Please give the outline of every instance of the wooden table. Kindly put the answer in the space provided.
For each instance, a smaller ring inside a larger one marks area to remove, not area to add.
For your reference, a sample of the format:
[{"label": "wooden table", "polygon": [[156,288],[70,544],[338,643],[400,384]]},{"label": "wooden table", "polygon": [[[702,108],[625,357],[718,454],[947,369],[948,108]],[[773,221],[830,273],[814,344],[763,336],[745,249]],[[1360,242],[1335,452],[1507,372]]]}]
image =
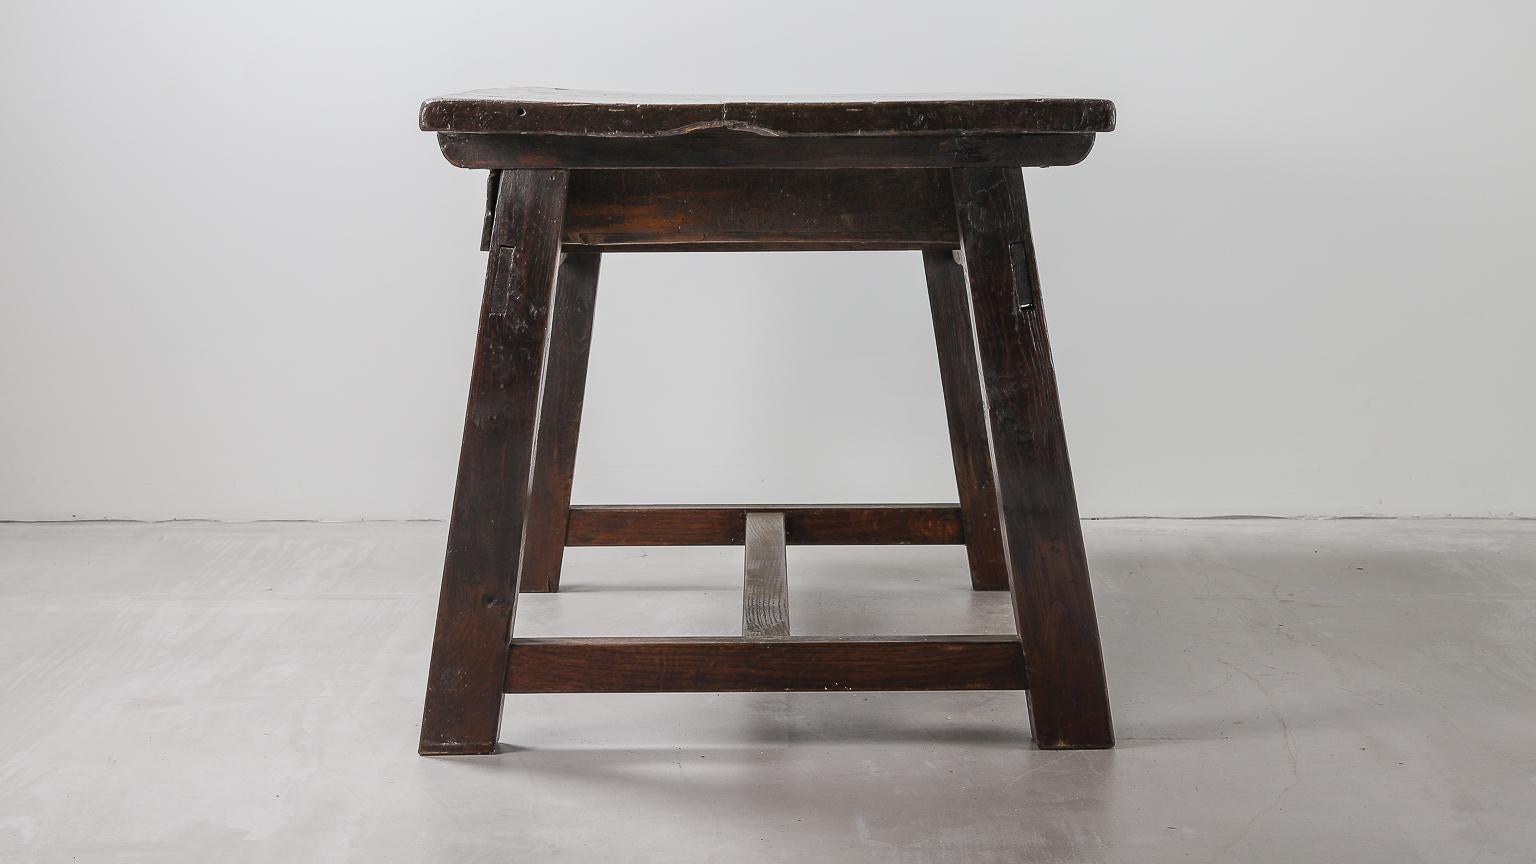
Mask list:
[{"label": "wooden table", "polygon": [[[1034,738],[1041,748],[1102,748],[1114,745],[1103,662],[1047,334],[1020,167],[1071,166],[1087,156],[1097,133],[1114,129],[1114,107],[1109,101],[990,95],[727,99],[514,88],[470,92],[426,101],[419,118],[454,166],[490,170],[482,247],[489,255],[420,741],[421,754],[488,754],[497,748],[503,693],[581,692],[1026,689]],[[958,505],[632,506],[570,506],[570,494],[600,259],[607,251],[920,250],[927,278],[960,499]],[[682,638],[519,639],[511,636],[518,592],[556,590],[566,545],[745,545],[742,636]],[[974,589],[1011,591],[1018,635],[813,638],[790,635],[785,544],[965,544]]]}]

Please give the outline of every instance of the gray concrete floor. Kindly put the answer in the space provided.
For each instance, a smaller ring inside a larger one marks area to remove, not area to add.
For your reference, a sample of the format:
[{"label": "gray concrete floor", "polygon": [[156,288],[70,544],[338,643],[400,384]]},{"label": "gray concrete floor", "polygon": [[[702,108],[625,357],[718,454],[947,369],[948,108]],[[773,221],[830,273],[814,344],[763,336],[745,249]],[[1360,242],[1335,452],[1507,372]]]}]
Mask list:
[{"label": "gray concrete floor", "polygon": [[[1235,520],[1098,522],[1086,524],[1120,743],[1116,751],[1049,753],[1031,749],[1023,693],[509,696],[500,756],[423,760],[414,749],[445,527],[439,523],[0,525],[0,860],[123,862],[294,861],[895,862],[988,861],[1495,862],[1536,860],[1536,522]],[[958,548],[792,548],[792,623],[800,634],[1007,632],[1012,624],[1004,595],[971,593]],[[523,598],[520,635],[737,633],[740,549],[571,550],[564,594]]]}]

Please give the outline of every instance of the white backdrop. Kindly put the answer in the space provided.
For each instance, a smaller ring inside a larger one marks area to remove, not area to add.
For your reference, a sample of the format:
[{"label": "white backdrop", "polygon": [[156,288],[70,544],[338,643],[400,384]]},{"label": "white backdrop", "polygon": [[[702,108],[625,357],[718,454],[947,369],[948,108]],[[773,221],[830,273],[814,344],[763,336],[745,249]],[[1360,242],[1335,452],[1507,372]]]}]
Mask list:
[{"label": "white backdrop", "polygon": [[[414,121],[421,98],[474,87],[521,84],[649,91],[800,92],[1016,91],[1116,99],[1121,124],[1081,166],[1026,174],[1084,515],[1536,515],[1532,233],[1536,226],[1531,3],[950,2],[945,4],[458,2],[407,3],[73,3],[9,0],[0,9],[0,60],[5,92],[0,179],[0,518],[442,518],[450,500],[483,263],[477,240],[484,174],[450,168]],[[917,253],[609,256],[604,265],[575,497],[586,502],[952,500],[954,489]]]}]

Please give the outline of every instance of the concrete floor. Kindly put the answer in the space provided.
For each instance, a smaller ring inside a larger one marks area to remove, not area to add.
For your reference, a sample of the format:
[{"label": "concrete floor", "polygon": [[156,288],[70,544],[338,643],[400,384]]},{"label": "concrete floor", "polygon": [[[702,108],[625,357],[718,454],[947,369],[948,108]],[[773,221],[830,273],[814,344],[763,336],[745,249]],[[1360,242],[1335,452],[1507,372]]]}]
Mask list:
[{"label": "concrete floor", "polygon": [[[1105,521],[1086,524],[1120,743],[1116,751],[1049,753],[1031,750],[1023,693],[509,696],[502,730],[507,752],[493,757],[422,759],[414,751],[445,528],[441,523],[0,525],[0,860],[122,862],[296,861],[891,862],[1499,862],[1536,860],[1536,521]],[[797,633],[1005,632],[1012,627],[1005,596],[970,592],[959,548],[791,549],[792,620]],[[565,594],[523,598],[520,635],[737,633],[740,549],[572,550]]]}]

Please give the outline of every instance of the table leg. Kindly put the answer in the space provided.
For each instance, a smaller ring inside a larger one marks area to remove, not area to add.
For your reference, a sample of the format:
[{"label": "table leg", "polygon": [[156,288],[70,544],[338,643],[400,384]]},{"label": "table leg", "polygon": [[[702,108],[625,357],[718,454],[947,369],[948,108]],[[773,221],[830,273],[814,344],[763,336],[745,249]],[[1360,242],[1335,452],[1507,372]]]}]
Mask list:
[{"label": "table leg", "polygon": [[559,272],[554,310],[550,323],[537,432],[520,583],[521,592],[558,592],[568,523],[578,437],[582,411],[600,259],[600,253],[572,253],[564,256]]},{"label": "table leg", "polygon": [[1041,298],[1021,173],[1018,169],[966,168],[952,172],[965,273],[978,355],[1012,597],[1029,679],[1029,708],[1036,745],[1044,749],[1106,748],[1114,743],[1102,653]]},{"label": "table leg", "polygon": [[1007,590],[1009,586],[1002,540],[991,455],[987,435],[974,336],[964,275],[951,250],[926,250],[923,257],[938,352],[939,364],[972,584],[974,590]]},{"label": "table leg", "polygon": [[480,317],[419,746],[421,754],[491,753],[496,749],[529,488],[535,423],[547,325],[554,294],[567,181],[566,172],[549,170],[501,171],[489,246],[490,256]]}]

